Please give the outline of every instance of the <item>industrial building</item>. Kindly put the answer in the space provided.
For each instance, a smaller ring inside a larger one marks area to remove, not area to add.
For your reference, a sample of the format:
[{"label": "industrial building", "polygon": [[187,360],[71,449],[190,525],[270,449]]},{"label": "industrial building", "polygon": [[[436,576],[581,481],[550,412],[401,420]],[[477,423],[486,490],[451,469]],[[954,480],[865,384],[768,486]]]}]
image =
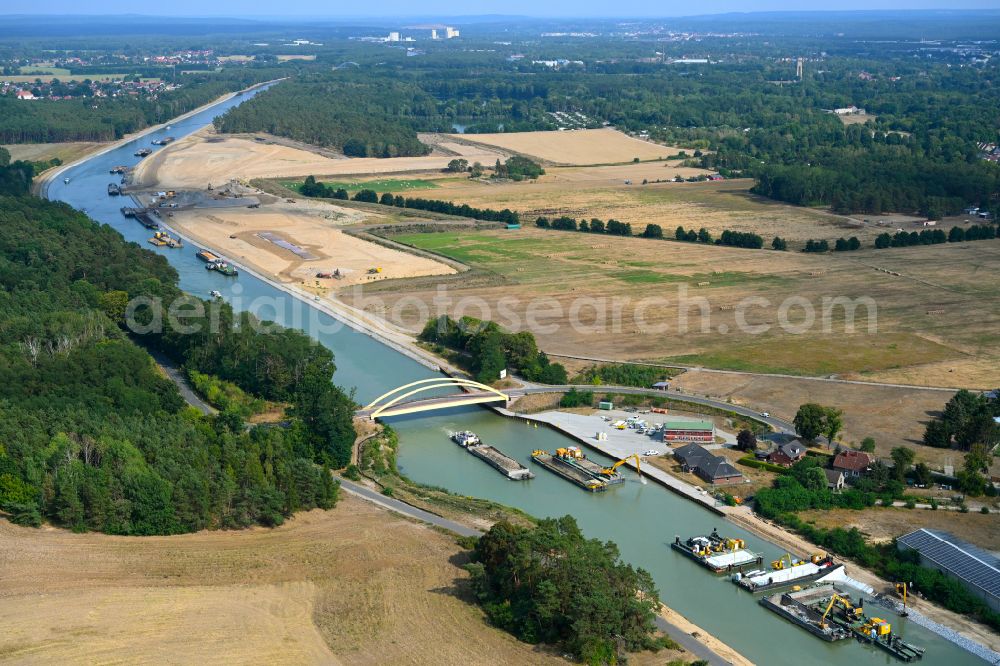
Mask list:
[{"label": "industrial building", "polygon": [[664,442],[683,442],[714,443],[714,424],[710,421],[669,421],[664,423],[662,438]]},{"label": "industrial building", "polygon": [[921,565],[938,570],[959,581],[972,593],[982,598],[993,611],[1000,611],[1000,558],[956,538],[949,533],[936,530],[919,529],[896,539],[899,550],[913,550],[919,554]]}]

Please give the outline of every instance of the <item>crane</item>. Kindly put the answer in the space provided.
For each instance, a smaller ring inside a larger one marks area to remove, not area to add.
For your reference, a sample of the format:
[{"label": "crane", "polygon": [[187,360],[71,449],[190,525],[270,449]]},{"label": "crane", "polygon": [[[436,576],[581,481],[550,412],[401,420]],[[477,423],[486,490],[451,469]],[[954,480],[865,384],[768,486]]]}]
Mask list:
[{"label": "crane", "polygon": [[844,607],[846,613],[852,614],[856,617],[860,616],[862,612],[862,608],[853,606],[850,601],[850,600],[838,594],[834,593],[827,606],[819,623],[820,627],[826,628],[826,619],[835,604],[838,602]]},{"label": "crane", "polygon": [[638,454],[631,454],[617,461],[610,467],[601,470],[601,473],[608,476],[614,475],[616,469],[630,459],[634,459],[636,467],[636,470],[639,476],[641,482],[645,484],[645,480],[642,476],[640,466],[640,458]]}]

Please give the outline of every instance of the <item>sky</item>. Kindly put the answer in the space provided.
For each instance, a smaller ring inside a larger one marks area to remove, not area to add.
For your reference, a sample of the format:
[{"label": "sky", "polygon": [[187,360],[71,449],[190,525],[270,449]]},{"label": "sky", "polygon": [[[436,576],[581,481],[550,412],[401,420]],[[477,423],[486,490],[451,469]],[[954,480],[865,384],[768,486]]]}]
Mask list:
[{"label": "sky", "polygon": [[463,0],[369,0],[360,3],[341,0],[296,0],[279,2],[271,0],[172,0],[167,3],[136,4],[134,0],[3,0],[0,4],[0,14],[84,14],[101,15],[122,13],[192,17],[225,15],[248,18],[260,16],[305,17],[366,17],[449,16],[494,14],[548,17],[646,17],[696,15],[714,13],[798,10],[959,9],[1000,9],[1000,0],[829,0],[825,2],[785,0],[712,0],[708,3],[688,0]]}]

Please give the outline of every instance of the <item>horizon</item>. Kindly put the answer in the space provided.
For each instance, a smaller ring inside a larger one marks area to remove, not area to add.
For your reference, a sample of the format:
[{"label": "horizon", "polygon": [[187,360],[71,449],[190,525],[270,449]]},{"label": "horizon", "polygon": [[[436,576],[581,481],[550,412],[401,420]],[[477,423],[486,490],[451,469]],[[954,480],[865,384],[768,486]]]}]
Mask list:
[{"label": "horizon", "polygon": [[369,3],[366,12],[350,13],[342,12],[330,13],[329,7],[321,2],[307,1],[279,14],[268,13],[258,6],[248,13],[237,0],[220,0],[214,5],[219,9],[205,13],[203,4],[192,0],[177,0],[175,13],[133,13],[134,4],[125,0],[111,0],[99,3],[52,0],[40,6],[27,0],[14,0],[0,16],[7,18],[96,18],[109,16],[147,18],[189,19],[288,20],[316,19],[335,22],[374,19],[480,18],[543,19],[654,19],[770,15],[874,14],[887,12],[956,14],[1000,11],[1000,0],[975,0],[965,2],[960,6],[941,6],[940,1],[887,0],[875,7],[863,0],[846,0],[834,8],[804,9],[788,0],[756,0],[750,8],[738,0],[724,0],[709,7],[699,7],[695,12],[680,7],[665,9],[660,5],[642,0],[627,0],[615,4],[615,12],[600,11],[608,5],[594,0],[557,0],[545,4],[545,9],[538,11],[536,3],[520,0],[502,3],[487,2],[472,6],[455,6],[443,0],[432,0],[421,3],[422,11],[414,12],[412,3],[396,0]]}]

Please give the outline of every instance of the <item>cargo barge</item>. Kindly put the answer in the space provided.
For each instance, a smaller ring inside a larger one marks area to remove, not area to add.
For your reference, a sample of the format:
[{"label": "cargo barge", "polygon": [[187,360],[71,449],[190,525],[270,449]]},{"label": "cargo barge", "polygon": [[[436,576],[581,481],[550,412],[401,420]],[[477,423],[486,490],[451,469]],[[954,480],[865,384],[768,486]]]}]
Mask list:
[{"label": "cargo barge", "polygon": [[133,216],[136,220],[146,228],[151,230],[155,230],[159,229],[159,225],[150,215],[146,210],[137,210]]},{"label": "cargo barge", "polygon": [[117,196],[121,195],[121,189],[119,185],[114,183],[110,183],[107,187],[107,194],[110,196]]},{"label": "cargo barge", "polygon": [[862,603],[853,604],[850,594],[842,591],[832,584],[824,584],[801,590],[776,594],[761,600],[761,604],[825,640],[838,640],[852,636],[861,642],[872,644],[904,663],[922,659],[924,648],[905,642],[900,636],[893,634],[891,624],[883,618],[865,615]]},{"label": "cargo barge", "polygon": [[176,138],[169,136],[151,141],[151,144],[154,145],[164,146],[169,144],[176,140],[174,139]]},{"label": "cargo barge", "polygon": [[476,434],[470,431],[462,431],[450,434],[452,441],[464,448],[471,454],[483,460],[510,479],[519,481],[533,479],[534,475],[529,469],[501,451],[490,445],[484,444]]},{"label": "cargo barge", "polygon": [[202,250],[196,253],[196,257],[207,263],[211,263],[220,260],[220,258],[212,253],[206,250]]},{"label": "cargo barge", "polygon": [[813,582],[839,570],[843,569],[843,565],[837,565],[828,555],[816,554],[808,561],[792,560],[789,556],[790,565],[784,567],[784,559],[773,562],[771,571],[758,570],[733,574],[732,580],[742,588],[754,593],[767,591],[778,588]]},{"label": "cargo barge", "polygon": [[544,450],[537,450],[532,453],[532,460],[546,469],[586,490],[593,492],[605,491],[609,484],[601,479],[597,479],[575,466],[571,465],[563,459]]},{"label": "cargo barge", "polygon": [[850,638],[850,632],[842,627],[830,622],[825,622],[823,613],[814,608],[814,602],[827,598],[836,593],[836,589],[831,585],[793,592],[786,592],[764,597],[760,600],[760,604],[791,622],[805,629],[814,635],[826,641],[831,642]]},{"label": "cargo barge", "polygon": [[134,152],[134,156],[137,157],[143,158],[151,154],[152,150],[148,148],[142,148]]},{"label": "cargo barge", "polygon": [[491,445],[480,443],[466,447],[469,453],[483,460],[510,479],[518,481],[531,479],[535,476],[529,469]]},{"label": "cargo barge", "polygon": [[671,547],[716,573],[730,572],[752,564],[762,564],[762,555],[746,549],[745,542],[741,539],[725,538],[719,535],[716,529],[711,534],[691,537],[682,542],[680,536],[675,536],[675,540]]}]

